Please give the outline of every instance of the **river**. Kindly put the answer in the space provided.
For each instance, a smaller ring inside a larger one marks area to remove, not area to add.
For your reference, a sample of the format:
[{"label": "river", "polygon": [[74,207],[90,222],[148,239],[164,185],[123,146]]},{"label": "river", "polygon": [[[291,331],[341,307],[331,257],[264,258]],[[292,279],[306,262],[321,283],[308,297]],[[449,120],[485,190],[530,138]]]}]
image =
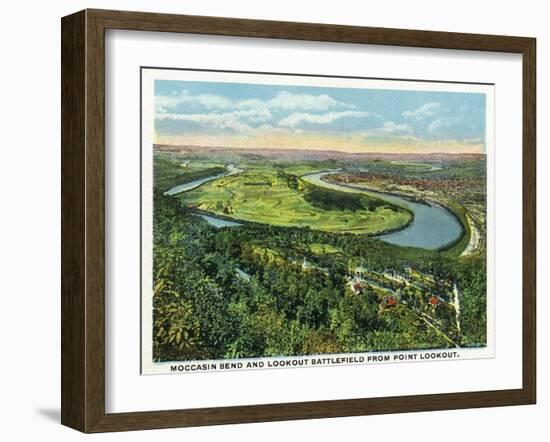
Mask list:
[{"label": "river", "polygon": [[[413,221],[406,227],[398,231],[377,236],[381,240],[395,245],[415,247],[433,250],[441,248],[458,239],[463,233],[463,228],[459,221],[447,208],[434,204],[424,204],[411,201],[399,196],[370,189],[353,187],[346,185],[325,182],[322,177],[335,171],[308,174],[300,178],[316,186],[344,192],[364,194],[380,199],[394,205],[410,210],[414,215]],[[235,175],[243,171],[231,164],[226,167],[227,172],[193,181],[176,186],[166,191],[164,195],[174,195],[194,189],[207,182],[226,176]],[[200,214],[200,216],[216,228],[241,226],[242,224],[208,215]]]},{"label": "river", "polygon": [[220,178],[224,176],[229,176],[237,174],[242,172],[243,170],[238,168],[231,164],[225,167],[227,171],[219,174],[210,176],[200,179],[185,183],[174,187],[164,192],[164,195],[172,196],[180,193],[195,189],[205,183]]},{"label": "river", "polygon": [[414,214],[414,220],[404,229],[388,234],[379,235],[378,238],[394,245],[416,247],[432,250],[441,248],[458,239],[463,233],[463,228],[459,221],[447,208],[434,204],[424,204],[411,201],[396,195],[363,188],[352,187],[323,181],[322,177],[335,172],[321,172],[301,176],[303,180],[317,186],[339,191],[368,195],[409,210]]},{"label": "river", "polygon": [[242,226],[242,223],[241,223],[230,221],[209,215],[201,214],[197,214],[197,216],[201,217],[211,225],[217,228],[230,227],[235,227]]}]

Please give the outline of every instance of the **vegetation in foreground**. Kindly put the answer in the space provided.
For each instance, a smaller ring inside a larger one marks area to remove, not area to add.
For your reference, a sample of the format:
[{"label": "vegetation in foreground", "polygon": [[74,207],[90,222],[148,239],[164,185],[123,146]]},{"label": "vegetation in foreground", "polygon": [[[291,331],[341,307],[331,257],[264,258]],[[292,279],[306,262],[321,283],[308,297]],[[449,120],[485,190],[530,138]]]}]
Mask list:
[{"label": "vegetation in foreground", "polygon": [[[451,254],[392,246],[363,234],[274,225],[261,219],[242,223],[239,227],[215,228],[174,197],[163,196],[160,187],[154,194],[154,332],[153,355],[156,361],[187,360],[358,352],[371,351],[483,346],[486,342],[486,267],[484,252],[463,259]],[[380,209],[376,202],[354,198],[348,200],[316,195],[315,190],[304,187],[299,196],[318,211],[351,213]],[[263,176],[288,189],[289,170],[274,164],[275,172]],[[201,189],[237,177],[228,177],[203,185]],[[300,173],[309,172],[308,165],[294,166]],[[259,186],[252,186],[254,192],[262,192]]]}]

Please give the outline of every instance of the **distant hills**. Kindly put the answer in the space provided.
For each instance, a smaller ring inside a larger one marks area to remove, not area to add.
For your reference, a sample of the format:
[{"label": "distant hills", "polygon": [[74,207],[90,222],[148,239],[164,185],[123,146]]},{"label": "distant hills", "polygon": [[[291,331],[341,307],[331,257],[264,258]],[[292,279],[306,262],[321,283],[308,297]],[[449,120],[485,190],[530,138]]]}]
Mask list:
[{"label": "distant hills", "polygon": [[222,157],[234,160],[241,158],[258,159],[262,158],[280,160],[315,160],[319,161],[338,160],[342,161],[375,160],[413,160],[436,161],[459,161],[484,159],[486,155],[482,154],[462,153],[464,154],[433,152],[435,153],[380,153],[376,152],[354,153],[331,150],[282,149],[272,148],[242,148],[211,146],[170,145],[154,144],[154,150],[158,152],[168,152],[185,154],[198,155],[209,158]]}]

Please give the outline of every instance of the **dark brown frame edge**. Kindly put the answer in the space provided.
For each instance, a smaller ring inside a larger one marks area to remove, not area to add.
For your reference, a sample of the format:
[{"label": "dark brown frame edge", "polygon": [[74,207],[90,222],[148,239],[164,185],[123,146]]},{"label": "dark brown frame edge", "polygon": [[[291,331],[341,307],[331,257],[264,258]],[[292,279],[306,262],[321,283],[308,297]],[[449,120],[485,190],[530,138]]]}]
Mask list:
[{"label": "dark brown frame edge", "polygon": [[[533,38],[286,22],[100,10],[86,10],[62,18],[62,304],[62,394],[61,423],[84,432],[99,432],[332,417],[529,404],[536,402],[536,72],[536,42]],[[105,185],[104,181],[105,127],[104,43],[105,29],[119,29],[367,44],[520,53],[523,61],[523,385],[521,389],[277,404],[111,414],[105,414],[105,279],[104,260],[105,238]]]}]

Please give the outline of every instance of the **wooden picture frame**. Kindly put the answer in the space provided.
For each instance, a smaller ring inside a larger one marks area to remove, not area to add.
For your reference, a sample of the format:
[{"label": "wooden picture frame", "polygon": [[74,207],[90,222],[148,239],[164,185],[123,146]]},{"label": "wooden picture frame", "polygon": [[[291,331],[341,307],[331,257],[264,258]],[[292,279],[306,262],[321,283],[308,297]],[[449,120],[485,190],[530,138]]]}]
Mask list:
[{"label": "wooden picture frame", "polygon": [[[531,404],[536,400],[536,120],[536,41],[532,38],[302,23],[99,10],[85,10],[62,18],[62,342],[62,424],[84,432],[98,432],[301,419]],[[291,403],[109,414],[105,412],[105,106],[105,33],[107,29],[150,31],[345,43],[500,52],[521,54],[523,61],[523,358],[523,385],[519,389]]]}]

